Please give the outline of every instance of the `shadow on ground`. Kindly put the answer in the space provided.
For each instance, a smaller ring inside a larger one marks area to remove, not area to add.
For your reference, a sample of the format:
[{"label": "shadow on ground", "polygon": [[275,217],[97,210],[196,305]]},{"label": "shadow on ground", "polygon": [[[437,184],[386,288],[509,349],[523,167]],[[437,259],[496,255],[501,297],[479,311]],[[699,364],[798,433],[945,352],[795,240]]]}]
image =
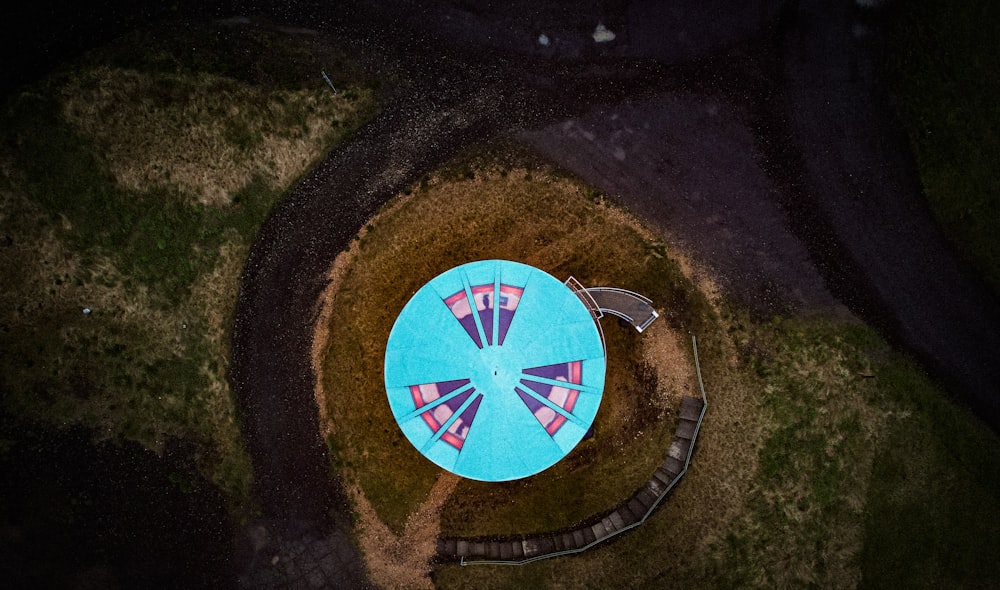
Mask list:
[{"label": "shadow on ground", "polygon": [[[183,587],[188,588],[223,588],[233,586],[233,527],[229,519],[225,498],[213,485],[196,474],[189,449],[179,442],[169,443],[162,458],[131,442],[92,444],[90,432],[78,428],[55,430],[31,424],[17,424],[16,441],[0,452],[0,553],[0,577],[9,588],[58,588],[62,587],[125,588]],[[14,423],[4,417],[3,442],[10,443]]]}]

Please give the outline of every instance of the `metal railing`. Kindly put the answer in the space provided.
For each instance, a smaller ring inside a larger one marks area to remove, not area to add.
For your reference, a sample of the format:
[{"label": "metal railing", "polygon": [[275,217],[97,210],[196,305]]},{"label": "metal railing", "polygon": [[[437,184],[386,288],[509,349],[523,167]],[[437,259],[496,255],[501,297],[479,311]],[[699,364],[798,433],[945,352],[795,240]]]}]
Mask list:
[{"label": "metal railing", "polygon": [[598,304],[584,286],[575,277],[571,276],[563,283],[568,287],[576,294],[588,309],[596,321],[603,317],[603,312]]},{"label": "metal railing", "polygon": [[600,320],[603,316],[603,312],[600,307],[584,286],[574,277],[571,276],[563,283],[573,291],[589,311],[594,320],[598,330],[604,352],[607,353],[605,335]]},{"label": "metal railing", "polygon": [[708,407],[699,359],[696,336],[692,334],[692,344],[698,382],[703,404],[695,426],[685,460],[682,469],[670,482],[663,492],[657,495],[655,500],[639,520],[614,531],[581,547],[563,550],[536,555],[517,561],[509,560],[467,560],[463,556],[460,561],[461,565],[521,565],[545,559],[581,553],[637,527],[645,522],[659,506],[688,470],[693,454],[698,435]]},{"label": "metal railing", "polygon": [[[637,329],[641,334],[659,315],[652,306],[652,300],[642,295],[628,290],[610,287],[591,287],[584,290],[587,294],[596,304],[601,312],[617,316],[627,321]],[[623,306],[609,305],[607,299],[604,295],[610,295],[620,300],[624,298],[629,303],[639,303],[639,309],[645,317],[633,317]],[[597,299],[605,299],[604,305]]]}]

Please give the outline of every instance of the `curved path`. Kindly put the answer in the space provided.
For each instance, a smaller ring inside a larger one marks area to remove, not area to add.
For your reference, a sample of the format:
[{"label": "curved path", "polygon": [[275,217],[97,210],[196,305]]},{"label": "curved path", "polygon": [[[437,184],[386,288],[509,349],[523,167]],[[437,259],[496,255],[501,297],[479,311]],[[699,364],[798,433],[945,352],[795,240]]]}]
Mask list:
[{"label": "curved path", "polygon": [[[805,170],[804,181],[819,216],[825,218],[844,256],[863,277],[865,295],[855,302],[856,313],[882,328],[897,342],[909,347],[940,380],[996,429],[1000,427],[1000,300],[984,286],[980,279],[958,262],[924,204],[905,140],[884,100],[877,59],[878,39],[854,30],[849,6],[833,6],[821,0],[803,0],[783,43],[785,66],[784,103],[794,144],[800,151]],[[841,284],[850,279],[837,277]]]},{"label": "curved path", "polygon": [[[826,2],[804,1],[783,19],[779,36],[761,35],[775,20],[777,2],[755,3],[760,21],[716,33],[700,49],[687,33],[658,43],[646,33],[659,24],[639,1],[620,11],[592,2],[570,16],[536,1],[533,20],[512,12],[469,14],[444,1],[421,3],[431,8],[400,17],[392,10],[354,13],[352,24],[335,30],[390,54],[410,76],[409,86],[373,121],[305,178],[265,222],[248,260],[239,297],[234,334],[232,372],[265,519],[248,527],[243,584],[368,586],[357,554],[348,541],[347,502],[332,484],[314,407],[310,347],[318,301],[330,262],[383,202],[466,146],[481,143],[502,132],[526,129],[519,137],[552,159],[602,187],[687,247],[717,274],[724,289],[766,313],[785,306],[838,310],[837,294],[851,310],[885,328],[945,375],[990,421],[997,418],[998,371],[985,361],[996,352],[1000,325],[992,296],[961,271],[921,208],[899,133],[885,131],[885,114],[871,106],[872,80],[850,71],[870,63],[871,49],[849,38],[852,13]],[[579,32],[578,20],[622,25],[617,43],[598,47]],[[737,47],[726,55],[671,69],[630,58],[645,55],[683,62],[730,45]],[[710,22],[709,14],[682,2],[693,22]],[[542,32],[550,43],[514,51]],[[462,46],[449,37],[460,30]],[[506,32],[493,38],[491,26]]]},{"label": "curved path", "polygon": [[[426,173],[440,166],[462,147],[487,141],[501,131],[522,127],[537,116],[563,116],[565,105],[554,89],[568,89],[575,100],[599,89],[592,76],[602,74],[602,68],[587,66],[584,74],[566,71],[560,85],[551,80],[531,88],[508,77],[512,65],[489,63],[473,68],[471,58],[453,62],[453,56],[437,55],[429,62],[406,50],[421,42],[389,23],[389,30],[408,72],[416,74],[374,120],[306,176],[271,214],[260,231],[245,267],[235,318],[231,375],[244,422],[243,429],[253,463],[256,488],[265,515],[246,529],[243,540],[241,585],[252,587],[333,583],[347,587],[367,586],[360,561],[347,536],[349,507],[343,492],[331,481],[325,443],[320,438],[314,398],[314,381],[310,353],[319,297],[326,285],[329,265],[380,206]],[[321,553],[324,543],[336,550]],[[633,73],[615,79],[636,79]],[[519,71],[532,73],[529,64]]]},{"label": "curved path", "polygon": [[[336,545],[343,546],[348,540],[337,532],[345,526],[325,528],[331,510],[341,513],[349,510],[345,497],[331,486],[325,443],[319,437],[310,354],[318,301],[332,260],[385,201],[418,178],[421,173],[443,163],[457,145],[494,134],[500,92],[490,88],[462,99],[432,105],[418,101],[391,106],[358,134],[354,140],[315,169],[270,216],[247,263],[234,328],[232,376],[244,418],[244,431],[253,462],[257,489],[265,514],[271,519],[300,521],[315,535],[332,534]],[[363,570],[351,568],[351,575],[337,578],[346,586],[364,586]],[[288,552],[280,531],[274,547],[262,545],[253,553]],[[248,581],[258,582],[260,559],[252,562]]]}]

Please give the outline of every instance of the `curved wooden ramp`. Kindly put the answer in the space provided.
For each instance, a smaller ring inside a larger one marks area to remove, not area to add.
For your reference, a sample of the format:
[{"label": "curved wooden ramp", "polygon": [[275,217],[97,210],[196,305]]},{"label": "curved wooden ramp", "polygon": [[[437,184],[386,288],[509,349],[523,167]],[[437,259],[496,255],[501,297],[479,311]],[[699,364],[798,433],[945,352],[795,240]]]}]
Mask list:
[{"label": "curved wooden ramp", "polygon": [[599,319],[605,314],[610,314],[621,318],[627,321],[640,332],[646,329],[659,315],[652,306],[651,300],[637,293],[623,289],[608,287],[595,287],[585,288],[575,277],[570,277],[564,283],[578,295],[591,312],[595,319]]}]

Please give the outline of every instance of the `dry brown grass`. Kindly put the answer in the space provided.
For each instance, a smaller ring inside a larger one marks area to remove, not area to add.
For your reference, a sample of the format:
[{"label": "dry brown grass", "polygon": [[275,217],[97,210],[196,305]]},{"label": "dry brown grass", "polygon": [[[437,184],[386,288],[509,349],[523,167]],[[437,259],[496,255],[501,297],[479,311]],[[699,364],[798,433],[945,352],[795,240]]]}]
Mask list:
[{"label": "dry brown grass", "polygon": [[431,489],[426,499],[408,518],[402,533],[397,535],[385,525],[357,486],[352,486],[350,491],[356,512],[359,543],[366,559],[367,568],[373,581],[382,588],[416,589],[432,588],[430,563],[436,552],[436,543],[440,530],[441,509],[455,488],[459,478],[449,472],[442,472]]},{"label": "dry brown grass", "polygon": [[[381,380],[385,340],[400,308],[425,281],[457,264],[477,259],[500,258],[523,261],[558,276],[574,275],[586,284],[621,286],[662,296],[684,280],[637,221],[605,202],[587,200],[585,186],[541,170],[478,170],[474,178],[432,177],[417,193],[399,200],[372,221],[350,248],[334,263],[314,344],[314,364],[319,376],[317,398],[324,416],[325,432],[331,435],[345,474],[358,486],[356,498],[365,528],[383,530],[369,522],[373,515],[388,523],[382,538],[405,538],[404,523],[441,472],[413,450],[392,421]],[[567,526],[615,504],[640,486],[662,460],[672,433],[679,396],[696,392],[691,353],[685,339],[661,319],[642,335],[617,325],[613,318],[605,322],[610,363],[603,403],[594,427],[599,436],[580,444],[565,460],[534,478],[494,485],[462,480],[443,508],[442,526],[448,534],[504,534]],[[690,324],[689,309],[676,309],[677,317]]]},{"label": "dry brown grass", "polygon": [[123,189],[145,191],[158,187],[179,190],[201,204],[224,205],[240,190],[256,178],[266,179],[272,186],[287,186],[320,156],[330,134],[370,107],[373,97],[370,89],[350,87],[335,95],[325,87],[307,90],[267,90],[209,74],[152,74],[117,68],[95,67],[73,76],[61,90],[65,118],[98,146],[100,158]]},{"label": "dry brown grass", "polygon": [[[0,251],[0,273],[12,281],[0,294],[0,322],[13,340],[38,341],[45,330],[53,353],[24,351],[27,355],[36,354],[51,384],[39,384],[48,390],[41,399],[12,391],[7,401],[26,418],[59,424],[87,424],[99,439],[125,435],[160,453],[168,437],[200,439],[205,451],[195,458],[205,474],[236,495],[245,495],[249,471],[225,371],[228,357],[227,327],[233,307],[239,270],[245,248],[225,243],[217,265],[198,280],[189,298],[175,309],[164,309],[153,300],[146,285],[133,285],[109,256],[84,256],[68,247],[28,201],[4,191],[0,208],[8,213],[0,218],[0,234],[17,236],[16,242]],[[178,392],[161,390],[144,374],[151,363],[170,363],[193,356],[203,359],[199,369],[208,385],[195,399],[183,399]],[[6,378],[27,384],[37,379],[37,364],[8,366]],[[127,363],[119,367],[99,363],[104,349],[115,348]],[[70,383],[70,396],[58,395],[56,384]],[[108,382],[105,373],[119,374],[129,382]],[[89,316],[83,314],[84,307],[93,310]],[[6,222],[18,219],[16,228]]]},{"label": "dry brown grass", "polygon": [[[912,411],[887,400],[878,359],[889,358],[886,345],[852,318],[809,316],[762,323],[714,295],[710,276],[677,251],[668,252],[678,268],[706,290],[715,313],[699,308],[709,319],[696,325],[709,405],[691,467],[670,498],[648,522],[609,545],[575,557],[543,561],[520,567],[440,566],[431,573],[435,587],[515,588],[596,587],[856,587],[860,581],[875,457],[889,424],[911,420]],[[363,529],[382,531],[382,543],[365,546],[367,556],[396,575],[408,561],[395,547],[405,538],[406,517],[423,501],[441,471],[431,468],[398,434],[378,432],[389,416],[381,381],[382,339],[368,345],[362,335],[372,330],[385,335],[406,299],[428,279],[462,261],[492,257],[522,260],[560,276],[572,274],[587,284],[613,284],[620,269],[662,259],[665,251],[654,235],[618,224],[631,218],[599,201],[581,201],[582,187],[555,175],[515,170],[508,173],[476,171],[475,179],[431,178],[425,189],[385,212],[337,262],[336,301],[325,324],[333,329],[318,399],[343,417],[336,390],[371,396],[361,419],[366,440],[352,439],[351,417],[337,423],[332,434],[349,478],[356,482]],[[671,324],[694,325],[691,316],[656,322],[641,338],[613,328],[609,332],[609,367],[624,360],[632,372],[643,364],[656,368],[656,387],[643,404],[622,404],[615,391],[629,386],[610,375],[597,431],[614,433],[599,442],[622,459],[599,464],[587,440],[556,466],[529,480],[497,484],[461,481],[441,507],[441,530],[450,535],[527,533],[546,528],[537,508],[560,514],[569,526],[575,513],[544,501],[554,491],[573,489],[572,502],[594,512],[586,496],[589,478],[645,478],[662,457],[672,432],[671,411],[678,395],[696,393],[687,334],[670,328]],[[628,421],[651,406],[657,419],[634,437]],[[329,379],[331,369],[367,376],[348,384]],[[595,265],[575,248],[596,250],[606,265]],[[658,288],[636,276],[637,283],[623,286],[652,293]],[[395,578],[385,584],[427,584],[423,577]],[[449,241],[448,232],[491,239]],[[506,210],[522,212],[514,219],[483,214]],[[608,233],[592,224],[597,217],[617,229]],[[921,465],[911,465],[907,473],[929,475]],[[919,488],[907,484],[899,488],[904,496]],[[588,470],[587,477],[573,480],[574,470]],[[619,492],[605,487],[605,502]],[[395,297],[371,297],[398,289]]]},{"label": "dry brown grass", "polygon": [[[763,563],[751,574],[763,585],[775,583],[813,584],[825,587],[856,587],[862,577],[858,560],[864,539],[864,513],[877,439],[884,426],[884,414],[871,398],[875,385],[862,377],[857,369],[857,360],[847,358],[858,353],[837,342],[808,341],[799,343],[793,339],[792,344],[778,349],[772,362],[787,371],[782,378],[764,385],[765,394],[791,398],[806,389],[805,397],[794,410],[786,410],[786,402],[770,403],[769,434],[789,426],[786,411],[793,414],[794,433],[790,438],[780,437],[784,444],[801,445],[803,452],[781,453],[777,459],[787,461],[780,471],[761,484],[759,501],[763,504],[746,521],[763,512],[779,515],[764,522],[774,527],[785,522],[792,534],[749,533],[749,537],[760,539],[760,551],[785,556],[781,562]],[[753,523],[744,522],[744,527],[753,531]]]},{"label": "dry brown grass", "polygon": [[[93,184],[107,182],[105,174],[41,185],[8,148],[26,141],[24,129],[13,133],[0,151],[0,272],[0,325],[5,343],[0,355],[5,388],[4,411],[58,426],[84,425],[98,438],[128,437],[159,453],[174,438],[193,449],[192,461],[203,475],[226,490],[237,505],[248,501],[251,472],[228,379],[229,333],[241,270],[254,232],[271,202],[257,202],[278,197],[373,106],[373,91],[345,83],[337,96],[324,86],[292,91],[248,84],[208,73],[144,71],[104,66],[100,49],[75,70],[42,81],[15,100],[40,122],[35,130],[72,128],[72,133],[55,132],[39,153],[58,165],[41,173],[57,176],[83,160],[89,171],[96,166],[113,178],[114,187]],[[164,224],[182,220],[209,225],[229,214],[234,217],[207,228],[166,228],[163,245],[192,252],[191,281],[165,285],[135,275],[137,257],[121,251],[134,227],[101,227],[99,213],[81,217],[96,226],[81,231],[74,193],[90,195],[88,211],[113,204],[115,198],[142,198],[143,206],[170,212],[188,206],[185,215],[144,218]],[[253,208],[232,201],[234,196],[253,182]],[[217,208],[218,216],[201,215],[205,204]],[[106,231],[117,232],[119,242],[102,241]]]}]

